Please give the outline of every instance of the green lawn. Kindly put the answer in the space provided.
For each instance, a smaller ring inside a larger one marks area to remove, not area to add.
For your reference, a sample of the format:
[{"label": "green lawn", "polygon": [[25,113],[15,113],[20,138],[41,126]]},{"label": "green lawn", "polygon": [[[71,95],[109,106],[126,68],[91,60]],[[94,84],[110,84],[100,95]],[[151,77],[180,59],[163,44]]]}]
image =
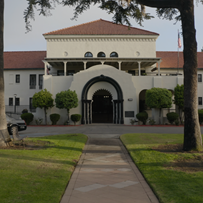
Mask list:
[{"label": "green lawn", "polygon": [[192,153],[165,153],[152,150],[151,147],[162,144],[168,144],[183,143],[183,135],[177,134],[126,134],[121,136],[122,141],[128,150],[132,158],[158,197],[161,203],[203,203],[203,172],[186,172],[174,170],[173,166],[169,168],[163,167],[177,159],[189,159],[193,157],[198,154]]},{"label": "green lawn", "polygon": [[38,140],[48,141],[52,143],[47,145],[47,148],[35,150],[9,150],[1,149],[0,152],[0,203],[59,203],[64,192],[77,161],[81,154],[87,139],[86,135],[78,134],[66,134],[64,135],[58,135],[39,138],[28,138],[35,141]]}]

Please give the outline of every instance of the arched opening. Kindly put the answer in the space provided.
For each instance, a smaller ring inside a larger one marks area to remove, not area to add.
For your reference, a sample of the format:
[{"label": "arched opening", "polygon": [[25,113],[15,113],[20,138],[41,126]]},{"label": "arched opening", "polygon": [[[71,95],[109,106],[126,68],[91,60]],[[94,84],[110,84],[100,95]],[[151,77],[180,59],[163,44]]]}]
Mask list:
[{"label": "arched opening", "polygon": [[103,52],[99,52],[97,55],[97,57],[106,57],[105,53]]},{"label": "arched opening", "polygon": [[86,52],[85,55],[85,57],[93,57],[93,54],[90,52]]},{"label": "arched opening", "polygon": [[147,106],[145,102],[145,98],[146,92],[148,90],[144,89],[146,90],[142,90],[139,94],[139,112],[143,112],[143,111],[147,110]]},{"label": "arched opening", "polygon": [[118,53],[116,52],[112,52],[110,55],[110,57],[118,57]]},{"label": "arched opening", "polygon": [[106,90],[99,90],[93,95],[92,108],[92,122],[95,123],[113,123],[113,106],[112,97],[110,93]]},{"label": "arched opening", "polygon": [[88,124],[92,123],[92,103],[91,105],[92,100],[90,100],[87,98],[88,92],[92,85],[99,82],[105,82],[109,83],[115,88],[117,95],[116,99],[113,100],[113,123],[118,124],[122,124],[124,123],[123,110],[123,95],[122,90],[120,86],[114,79],[107,76],[101,75],[94,78],[93,78],[86,83],[83,89],[81,97],[82,103],[82,116],[81,123],[84,124]]}]

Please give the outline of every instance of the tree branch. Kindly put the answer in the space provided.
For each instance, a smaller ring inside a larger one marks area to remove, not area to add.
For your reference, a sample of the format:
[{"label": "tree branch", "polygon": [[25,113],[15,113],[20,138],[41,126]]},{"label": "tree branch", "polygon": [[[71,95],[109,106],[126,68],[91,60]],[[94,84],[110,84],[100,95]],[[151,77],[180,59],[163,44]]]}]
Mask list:
[{"label": "tree branch", "polygon": [[136,1],[140,4],[142,4],[149,7],[160,8],[178,8],[179,6],[180,1],[178,0],[138,0]]}]

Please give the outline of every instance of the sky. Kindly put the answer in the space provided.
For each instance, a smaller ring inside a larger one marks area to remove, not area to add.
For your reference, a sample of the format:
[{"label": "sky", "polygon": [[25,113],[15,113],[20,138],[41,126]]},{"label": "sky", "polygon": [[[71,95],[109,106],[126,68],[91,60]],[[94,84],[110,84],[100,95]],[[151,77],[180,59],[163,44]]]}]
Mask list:
[{"label": "sky", "polygon": [[[70,20],[73,16],[73,7],[63,7],[57,5],[55,9],[51,11],[52,15],[47,17],[40,15],[39,17],[39,13],[35,12],[35,20],[31,22],[32,27],[32,31],[26,33],[24,18],[23,13],[27,6],[27,0],[21,0],[19,1],[15,0],[5,0],[4,23],[4,51],[35,51],[46,50],[46,41],[42,34],[52,31],[84,23],[90,22],[95,20],[102,19],[109,21],[112,21],[112,16],[105,11],[103,11],[96,6],[93,6],[78,17],[77,21],[75,20]],[[159,33],[160,35],[157,40],[156,47],[157,51],[177,51],[178,43],[178,30],[181,31],[181,23],[179,22],[175,24],[175,20],[172,21],[160,19],[156,16],[155,9],[150,8],[146,7],[146,12],[149,12],[155,16],[155,18],[148,20],[144,22],[142,27],[137,24],[132,18],[131,23],[134,28],[135,27],[154,32]],[[199,4],[197,7],[195,4],[195,18],[196,36],[198,47],[198,51],[201,51],[203,44],[203,28],[202,23],[203,15],[202,13],[203,9],[203,5]],[[179,49],[182,51],[183,47]],[[182,42],[182,35],[181,40]]]}]

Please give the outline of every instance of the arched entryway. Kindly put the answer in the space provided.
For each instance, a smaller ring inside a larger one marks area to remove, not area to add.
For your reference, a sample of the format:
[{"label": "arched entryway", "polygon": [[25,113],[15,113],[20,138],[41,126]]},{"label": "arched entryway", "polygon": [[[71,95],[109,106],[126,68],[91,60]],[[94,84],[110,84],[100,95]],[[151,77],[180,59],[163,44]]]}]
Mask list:
[{"label": "arched entryway", "polygon": [[[107,76],[101,75],[96,77],[95,77],[88,81],[85,85],[82,92],[82,100],[81,98],[82,104],[82,118],[81,123],[84,124],[91,124],[92,122],[92,98],[88,98],[88,96],[87,96],[90,89],[94,84],[99,84],[99,82],[103,82],[108,83],[115,89],[116,96],[115,98],[111,98],[111,100],[114,103],[110,104],[112,105],[111,110],[112,108],[114,109],[110,111],[113,111],[113,123],[118,124],[122,124],[124,123],[123,112],[123,94],[120,86],[114,79]],[[109,99],[106,100],[109,102],[111,94],[110,96],[109,94],[111,93],[102,96],[109,96],[109,98]],[[103,94],[105,92],[99,92]],[[101,88],[104,89],[101,86],[99,89]],[[94,98],[94,93],[93,96]],[[96,97],[95,98],[97,101]]]},{"label": "arched entryway", "polygon": [[111,94],[106,90],[99,90],[93,95],[92,102],[92,123],[113,123],[113,103]]}]

